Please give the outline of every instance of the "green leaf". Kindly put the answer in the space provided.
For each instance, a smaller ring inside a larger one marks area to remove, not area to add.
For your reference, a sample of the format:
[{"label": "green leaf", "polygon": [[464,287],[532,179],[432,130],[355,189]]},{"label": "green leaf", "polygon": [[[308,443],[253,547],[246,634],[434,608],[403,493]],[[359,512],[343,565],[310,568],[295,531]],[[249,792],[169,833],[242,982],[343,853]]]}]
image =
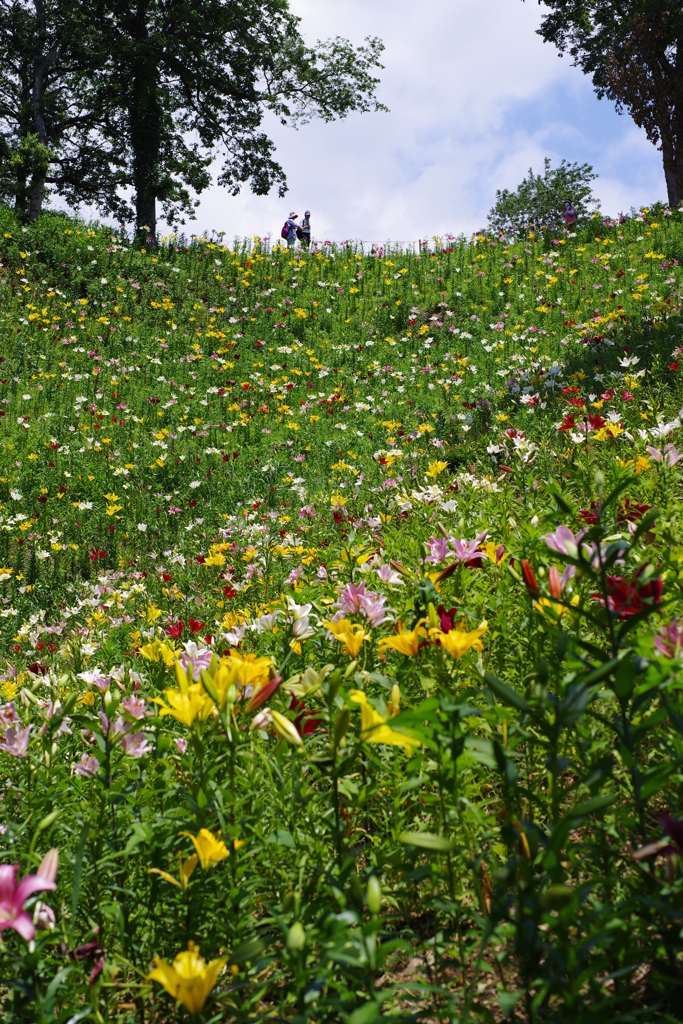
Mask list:
[{"label": "green leaf", "polygon": [[294,848],[294,841],[290,831],[283,829],[278,829],[276,832],[271,834],[266,841],[268,843],[280,845],[289,848]]},{"label": "green leaf", "polygon": [[370,1001],[357,1009],[347,1018],[348,1024],[371,1024],[379,1018],[380,1010],[380,1004],[374,1001]]},{"label": "green leaf", "polygon": [[569,817],[582,817],[602,810],[612,804],[617,796],[616,792],[599,795],[577,805],[570,810],[567,815]]},{"label": "green leaf", "polygon": [[72,925],[75,926],[75,922],[81,885],[83,860],[86,842],[90,827],[90,823],[86,822],[83,827],[80,838],[74,863],[74,867],[72,889],[72,904],[71,909]]},{"label": "green leaf", "polygon": [[448,852],[453,848],[453,844],[445,837],[426,832],[403,832],[398,837],[399,841],[417,848],[435,852]]},{"label": "green leaf", "polygon": [[511,705],[525,713],[529,713],[531,709],[528,703],[523,695],[515,690],[492,673],[484,672],[484,680],[488,686],[502,702]]}]

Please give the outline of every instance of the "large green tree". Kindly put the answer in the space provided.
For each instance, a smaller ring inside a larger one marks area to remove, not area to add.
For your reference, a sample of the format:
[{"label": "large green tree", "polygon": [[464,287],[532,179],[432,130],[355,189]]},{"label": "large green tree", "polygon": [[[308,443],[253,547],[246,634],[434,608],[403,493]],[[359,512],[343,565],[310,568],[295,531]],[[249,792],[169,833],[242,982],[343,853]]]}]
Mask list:
[{"label": "large green tree", "polygon": [[262,122],[268,112],[294,127],[316,116],[328,121],[356,112],[384,109],[376,97],[382,42],[373,38],[356,47],[341,37],[309,47],[301,35],[300,20],[292,14],[286,0],[0,0],[0,26],[21,25],[0,40],[0,124],[11,125],[3,160],[5,192],[9,178],[18,194],[18,154],[23,148],[35,163],[30,205],[31,217],[38,214],[45,184],[52,185],[71,202],[92,202],[103,212],[135,220],[138,231],[155,236],[158,203],[169,223],[193,212],[197,196],[211,182],[210,165],[218,159],[219,182],[235,193],[247,182],[258,195],[276,186],[283,195],[287,181]]},{"label": "large green tree", "polygon": [[106,142],[110,112],[102,98],[105,92],[102,79],[103,45],[83,4],[76,0],[0,0],[0,199],[13,204],[20,216],[33,221],[42,210],[46,187],[52,187],[74,203],[87,202],[120,214],[123,206],[115,188],[124,181],[121,167],[116,167],[116,154]]},{"label": "large green tree", "polygon": [[543,16],[539,33],[545,41],[554,43],[562,53],[567,53],[582,70],[591,76],[597,95],[615,101],[618,111],[627,110],[638,125],[645,129],[648,138],[661,149],[670,205],[678,205],[683,199],[683,3],[679,0],[539,0],[550,12]]}]

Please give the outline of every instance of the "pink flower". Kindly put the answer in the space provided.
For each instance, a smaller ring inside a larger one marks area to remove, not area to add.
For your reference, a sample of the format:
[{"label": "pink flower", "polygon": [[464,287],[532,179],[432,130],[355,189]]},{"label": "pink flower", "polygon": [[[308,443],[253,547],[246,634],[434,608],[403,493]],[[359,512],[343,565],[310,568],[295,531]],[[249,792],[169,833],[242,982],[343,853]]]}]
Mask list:
[{"label": "pink flower", "polygon": [[147,714],[145,702],[144,698],[139,698],[133,695],[128,695],[122,702],[122,706],[127,713],[137,720],[142,720]]},{"label": "pink flower", "polygon": [[8,704],[0,706],[0,732],[4,732],[5,729],[20,722],[13,702],[8,703]]},{"label": "pink flower", "polygon": [[57,869],[58,857],[56,850],[50,852],[44,859],[35,875],[27,875],[17,884],[18,864],[11,865],[7,864],[0,865],[0,933],[8,928],[13,929],[27,941],[31,941],[35,936],[35,927],[31,916],[23,909],[26,901],[33,893],[43,890],[56,890],[55,878]]},{"label": "pink flower", "polygon": [[130,733],[124,736],[122,743],[123,750],[129,756],[139,758],[143,756],[152,749],[144,733],[140,731],[135,733]]},{"label": "pink flower", "polygon": [[376,574],[381,581],[385,583],[404,586],[404,584],[399,574],[388,565],[381,565],[377,571],[376,569]]},{"label": "pink flower", "polygon": [[174,740],[179,754],[182,755],[186,752],[187,746],[187,741],[185,738],[175,737]]},{"label": "pink flower", "polygon": [[479,550],[479,546],[486,538],[488,530],[481,532],[475,539],[470,541],[449,537],[449,542],[451,549],[451,557],[455,558],[456,562],[460,562],[472,566],[480,565],[486,556],[485,553]]},{"label": "pink flower", "polygon": [[16,757],[25,757],[28,751],[29,737],[32,726],[32,724],[23,729],[16,727],[7,728],[0,744],[0,750],[10,754]]},{"label": "pink flower", "polygon": [[654,638],[654,646],[656,651],[663,656],[671,659],[676,658],[681,656],[681,649],[683,642],[683,618],[674,618],[668,626],[663,626],[660,628],[659,635]]},{"label": "pink flower", "polygon": [[578,543],[583,534],[583,530],[575,537],[573,533],[568,527],[562,525],[557,528],[555,532],[546,534],[544,538],[548,547],[552,550],[562,554],[566,554],[576,558],[578,552]]},{"label": "pink flower", "polygon": [[87,753],[83,753],[80,763],[74,769],[77,774],[87,777],[95,774],[99,770],[100,764],[96,757],[89,757]]},{"label": "pink flower", "polygon": [[435,537],[426,542],[426,546],[430,552],[426,559],[428,563],[436,564],[443,563],[448,559],[449,551],[449,538],[445,537]]},{"label": "pink flower", "polygon": [[384,608],[387,598],[383,595],[367,590],[364,581],[358,586],[350,582],[339,594],[338,605],[344,615],[361,614],[367,618],[370,625],[377,626],[386,621],[388,617]]}]

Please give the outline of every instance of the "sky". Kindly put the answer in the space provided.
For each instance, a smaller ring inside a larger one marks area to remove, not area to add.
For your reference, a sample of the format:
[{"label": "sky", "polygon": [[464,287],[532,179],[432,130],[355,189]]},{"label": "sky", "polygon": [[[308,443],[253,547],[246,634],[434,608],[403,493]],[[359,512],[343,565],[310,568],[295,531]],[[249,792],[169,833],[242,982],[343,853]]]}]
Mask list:
[{"label": "sky", "polygon": [[313,236],[321,240],[411,241],[449,233],[470,233],[484,226],[497,189],[517,187],[529,168],[542,172],[544,157],[591,163],[599,176],[594,188],[605,212],[611,214],[667,197],[660,154],[627,115],[618,116],[609,100],[597,101],[589,79],[536,34],[543,10],[532,0],[300,0],[291,0],[291,9],[302,18],[301,30],[308,42],[340,34],[359,45],[367,35],[378,35],[385,44],[379,98],[390,112],[358,115],[330,124],[314,122],[298,131],[280,126],[274,119],[264,122],[288,178],[289,192],[282,201],[275,193],[259,198],[246,189],[236,198],[217,185],[202,194],[196,222],[187,224],[186,232],[225,231],[227,238],[278,235],[289,210],[312,210]]}]

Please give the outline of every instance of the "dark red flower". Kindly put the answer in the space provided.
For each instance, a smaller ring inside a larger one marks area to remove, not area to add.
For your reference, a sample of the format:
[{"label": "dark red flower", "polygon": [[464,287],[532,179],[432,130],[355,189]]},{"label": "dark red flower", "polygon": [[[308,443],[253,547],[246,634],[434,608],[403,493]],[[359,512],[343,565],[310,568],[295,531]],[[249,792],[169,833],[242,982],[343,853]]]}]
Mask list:
[{"label": "dark red flower", "polygon": [[188,623],[190,631],[193,635],[199,632],[207,625],[204,623],[189,617],[189,621]]},{"label": "dark red flower", "polygon": [[318,729],[322,724],[322,719],[317,715],[308,711],[303,703],[293,696],[292,697],[289,708],[290,711],[298,712],[297,716],[294,721],[294,723],[300,735],[309,735]]},{"label": "dark red flower", "polygon": [[39,674],[43,676],[47,675],[47,669],[45,665],[41,663],[36,662],[26,666],[28,671],[35,675]]},{"label": "dark red flower", "polygon": [[594,525],[598,523],[598,517],[597,512],[598,506],[598,502],[592,502],[589,510],[583,509],[579,511],[578,518],[588,525]]},{"label": "dark red flower", "polygon": [[616,518],[618,523],[629,522],[635,522],[651,510],[651,506],[638,503],[632,503],[627,497],[622,506],[618,509]]},{"label": "dark red flower", "polygon": [[457,608],[452,608],[447,611],[442,603],[437,609],[437,613],[439,617],[442,632],[447,633],[451,631],[454,627],[457,615]]},{"label": "dark red flower", "polygon": [[[622,577],[608,576],[608,587],[607,606],[610,611],[621,618],[627,618],[642,611],[655,608],[661,603],[662,591],[662,582],[660,577],[653,578],[644,583],[639,583],[638,577],[646,566],[642,566],[632,581],[628,581]],[[596,593],[591,596],[605,606],[605,601],[601,594]]]}]

